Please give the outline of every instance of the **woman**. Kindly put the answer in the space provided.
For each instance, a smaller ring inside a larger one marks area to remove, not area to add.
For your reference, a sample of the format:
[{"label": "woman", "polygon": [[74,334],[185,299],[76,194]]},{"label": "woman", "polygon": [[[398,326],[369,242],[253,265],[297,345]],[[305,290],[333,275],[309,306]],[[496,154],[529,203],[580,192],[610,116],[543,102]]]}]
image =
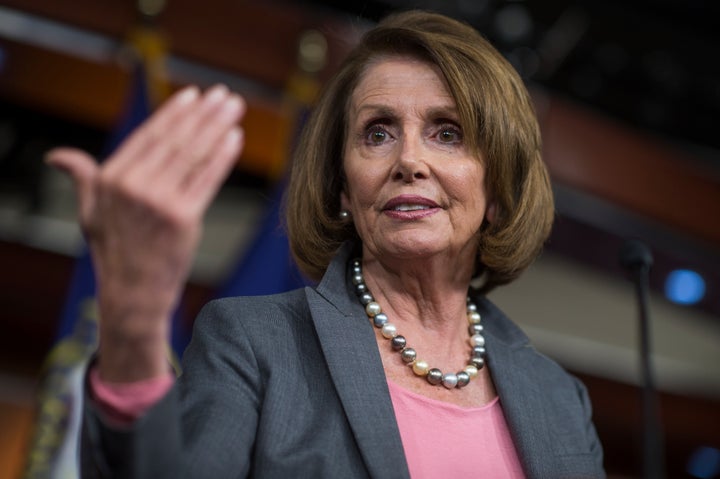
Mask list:
[{"label": "woman", "polygon": [[388,18],[365,36],[324,92],[304,132],[294,161],[287,199],[288,232],[296,261],[319,286],[268,297],[232,298],[212,302],[201,312],[177,382],[169,373],[164,356],[170,313],[182,289],[200,231],[201,216],[241,148],[241,134],[234,124],[242,115],[242,101],[219,86],[202,96],[192,88],[177,94],[100,169],[83,153],[67,150],[52,151],[49,162],[72,173],[79,192],[81,221],[88,235],[98,275],[101,322],[99,356],[90,368],[83,452],[83,474],[121,477],[489,477],[572,478],[603,477],[601,447],[592,424],[588,398],[581,384],[531,347],[525,335],[482,295],[515,278],[533,261],[549,232],[553,214],[550,186],[541,158],[538,126],[525,87],[508,63],[472,28],[442,16],[411,11]]}]

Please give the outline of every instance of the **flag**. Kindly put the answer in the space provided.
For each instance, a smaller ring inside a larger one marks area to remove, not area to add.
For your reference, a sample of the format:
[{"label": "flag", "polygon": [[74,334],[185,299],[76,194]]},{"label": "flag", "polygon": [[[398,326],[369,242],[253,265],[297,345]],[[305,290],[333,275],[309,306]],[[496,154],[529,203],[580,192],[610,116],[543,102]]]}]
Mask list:
[{"label": "flag", "polygon": [[[33,436],[31,440],[24,477],[28,479],[43,478],[63,479],[79,477],[78,447],[83,405],[83,384],[85,365],[97,347],[98,314],[95,299],[96,290],[95,277],[89,251],[85,247],[76,262],[64,307],[61,314],[55,345],[46,359],[43,369],[43,380],[38,399],[38,408]],[[124,109],[114,130],[109,137],[102,158],[109,156],[128,134],[143,122],[152,112],[152,98],[161,88],[149,89],[152,80],[164,83],[163,78],[157,75],[157,65],[147,60],[158,61],[157,50],[148,50],[148,46],[136,41],[132,41],[138,50],[140,60],[134,66]],[[180,329],[182,322],[178,320],[176,315],[174,322],[173,346],[182,347],[187,343],[187,339]]]},{"label": "flag", "polygon": [[287,291],[310,284],[297,267],[291,256],[287,237],[281,225],[280,210],[285,181],[276,187],[256,234],[249,247],[241,256],[236,267],[230,274],[216,294],[218,297],[263,295]]}]

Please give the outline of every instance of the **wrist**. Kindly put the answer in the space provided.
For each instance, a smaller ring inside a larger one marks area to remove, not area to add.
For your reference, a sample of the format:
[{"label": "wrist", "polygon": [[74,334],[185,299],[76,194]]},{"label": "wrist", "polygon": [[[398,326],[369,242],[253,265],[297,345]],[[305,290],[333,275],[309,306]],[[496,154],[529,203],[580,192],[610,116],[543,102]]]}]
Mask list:
[{"label": "wrist", "polygon": [[120,327],[116,325],[110,326],[101,319],[99,335],[98,360],[97,366],[100,377],[105,381],[122,383],[142,380],[165,375],[171,370],[168,354],[169,350],[169,323],[164,321],[153,324],[143,324],[139,321],[132,327]]}]

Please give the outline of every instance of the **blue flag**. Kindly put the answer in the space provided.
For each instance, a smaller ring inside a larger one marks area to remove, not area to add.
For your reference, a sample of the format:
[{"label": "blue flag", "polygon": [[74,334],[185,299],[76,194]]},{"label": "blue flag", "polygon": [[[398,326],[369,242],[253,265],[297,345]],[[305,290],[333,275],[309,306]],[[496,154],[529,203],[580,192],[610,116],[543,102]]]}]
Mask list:
[{"label": "blue flag", "polygon": [[[217,292],[217,297],[266,295],[288,291],[312,284],[300,271],[292,257],[287,236],[282,225],[280,213],[288,175],[276,186],[252,243],[240,259],[237,266],[226,279],[224,284]],[[296,126],[289,143],[294,147],[297,142],[299,133],[309,114],[309,109],[305,106],[297,109],[295,121]]]},{"label": "blue flag", "polygon": [[284,190],[285,182],[281,182],[276,188],[253,241],[223,285],[218,292],[219,297],[248,295],[246,296],[272,294],[292,290],[309,284],[308,280],[300,272],[291,256],[287,237],[281,224],[280,215],[282,196]]}]

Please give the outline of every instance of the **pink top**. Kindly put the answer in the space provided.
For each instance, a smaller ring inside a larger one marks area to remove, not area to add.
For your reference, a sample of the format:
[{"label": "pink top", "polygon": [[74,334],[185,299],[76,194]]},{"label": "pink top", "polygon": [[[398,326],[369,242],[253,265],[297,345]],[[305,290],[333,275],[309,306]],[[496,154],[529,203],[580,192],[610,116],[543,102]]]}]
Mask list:
[{"label": "pink top", "polygon": [[[525,477],[498,398],[483,407],[465,408],[435,400],[409,391],[388,380],[389,389],[411,477],[415,479],[450,477],[457,479],[482,476],[494,478],[499,477],[511,479]],[[126,384],[104,382],[99,376],[97,368],[90,370],[91,395],[102,412],[111,420],[120,425],[128,425],[138,418],[167,393],[174,381],[173,374]]]},{"label": "pink top", "polygon": [[525,478],[517,452],[514,445],[498,397],[483,407],[465,408],[436,400],[414,393],[388,380],[389,389],[411,477],[417,479],[447,477],[457,479],[475,477],[502,478]]}]

